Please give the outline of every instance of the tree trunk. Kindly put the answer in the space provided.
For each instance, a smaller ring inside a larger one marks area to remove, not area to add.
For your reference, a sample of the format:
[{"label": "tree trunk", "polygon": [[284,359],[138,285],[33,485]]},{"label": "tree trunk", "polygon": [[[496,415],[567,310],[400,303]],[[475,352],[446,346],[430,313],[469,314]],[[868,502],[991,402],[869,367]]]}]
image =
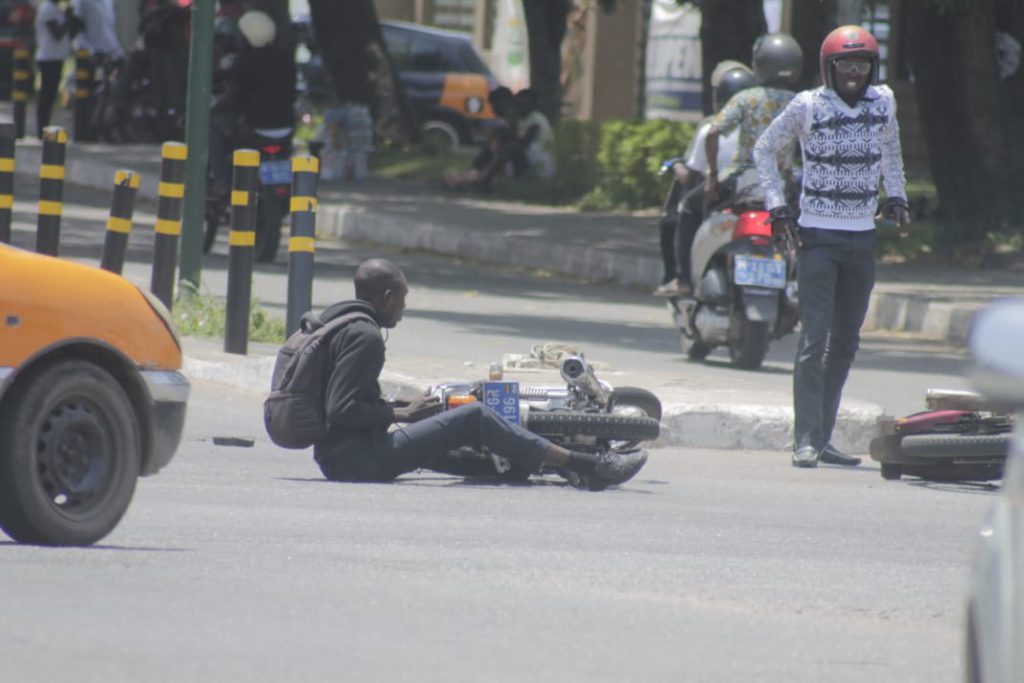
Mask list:
[{"label": "tree trunk", "polygon": [[[1024,59],[1015,73],[1000,81],[1003,103],[1004,121],[1009,139],[1008,152],[1010,161],[1009,176],[1006,184],[1007,188],[1019,188],[1016,190],[1009,189],[1010,222],[1020,229],[1024,229],[1024,193],[1018,189],[1024,187]],[[1006,32],[1024,46],[1024,3],[1013,0],[1001,0],[1001,4],[997,2],[996,30]]]},{"label": "tree trunk", "polygon": [[763,0],[716,0],[701,3],[702,22],[700,33],[702,50],[703,86],[703,107],[705,115],[712,112],[712,101],[710,81],[711,74],[718,63],[728,59],[737,60],[747,65],[751,64],[753,44],[759,36],[766,32],[767,25],[763,8]]},{"label": "tree trunk", "polygon": [[986,233],[1006,226],[1008,215],[1010,143],[1003,125],[999,80],[996,71],[994,40],[994,0],[972,0],[945,11],[936,9],[934,0],[908,0],[908,21],[914,28],[910,36],[910,56],[922,126],[929,148],[933,179],[939,194],[944,226],[943,239],[954,245],[981,241]]},{"label": "tree trunk", "polygon": [[792,35],[801,47],[804,58],[804,67],[798,88],[812,88],[821,84],[819,60],[820,47],[825,37],[836,25],[836,0],[794,0],[792,12]]},{"label": "tree trunk", "polygon": [[561,73],[561,45],[567,30],[567,18],[572,6],[571,0],[523,0],[523,8],[526,22],[529,46],[530,76],[530,87],[537,94],[540,108],[552,124],[556,125],[560,118],[562,102]]},{"label": "tree trunk", "polygon": [[374,122],[375,133],[378,138],[404,144],[415,142],[418,138],[418,128],[413,115],[405,100],[399,80],[385,49],[373,0],[310,0],[310,12],[316,41],[337,101],[369,105]]}]

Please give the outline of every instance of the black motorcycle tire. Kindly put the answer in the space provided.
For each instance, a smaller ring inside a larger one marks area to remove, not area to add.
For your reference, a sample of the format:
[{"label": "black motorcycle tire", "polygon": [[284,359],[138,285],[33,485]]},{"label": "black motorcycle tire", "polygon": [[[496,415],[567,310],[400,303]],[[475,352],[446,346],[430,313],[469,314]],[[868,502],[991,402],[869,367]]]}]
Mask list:
[{"label": "black motorcycle tire", "polygon": [[690,360],[698,361],[702,361],[709,355],[713,347],[700,340],[692,340],[684,335],[682,335],[682,348],[684,352]]},{"label": "black motorcycle tire", "polygon": [[767,353],[770,334],[769,323],[765,321],[750,321],[746,316],[739,315],[733,320],[739,324],[736,336],[730,339],[729,346],[730,361],[733,367],[746,370],[755,370],[760,368]]},{"label": "black motorcycle tire", "polygon": [[904,455],[944,458],[954,458],[959,456],[967,458],[982,458],[1005,457],[1008,453],[1011,436],[1010,432],[999,434],[919,434],[903,436],[899,445]]},{"label": "black motorcycle tire", "polygon": [[528,417],[526,427],[531,431],[542,436],[587,436],[616,441],[638,442],[656,439],[660,433],[660,424],[658,420],[648,417],[640,417],[613,415],[602,413],[564,412],[531,412]]},{"label": "black motorcycle tire", "polygon": [[627,406],[636,408],[643,412],[645,416],[659,421],[662,416],[662,404],[655,394],[643,388],[624,386],[626,387],[616,387],[610,394],[608,407],[609,413],[615,413],[615,408],[621,406]]},{"label": "black motorcycle tire", "polygon": [[283,220],[288,211],[289,195],[277,195],[268,187],[261,188],[258,202],[255,253],[256,261],[264,263],[274,262],[280,244]]},{"label": "black motorcycle tire", "polygon": [[216,205],[216,201],[208,198],[205,210],[204,225],[203,253],[209,253],[216,240],[217,233],[219,228],[220,214],[220,208]]}]

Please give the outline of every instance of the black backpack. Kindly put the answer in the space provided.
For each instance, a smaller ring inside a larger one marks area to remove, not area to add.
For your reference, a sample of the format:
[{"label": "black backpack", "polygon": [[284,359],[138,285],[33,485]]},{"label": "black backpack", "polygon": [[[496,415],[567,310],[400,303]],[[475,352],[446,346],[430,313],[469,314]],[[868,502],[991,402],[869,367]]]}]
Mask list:
[{"label": "black backpack", "polygon": [[331,369],[326,367],[329,335],[350,322],[361,319],[370,321],[377,328],[377,322],[367,313],[355,311],[337,317],[324,324],[318,316],[308,312],[302,317],[298,330],[288,338],[277,354],[272,377],[271,391],[264,403],[264,419],[266,431],[274,443],[283,448],[300,449],[309,447],[327,434],[327,426],[324,408],[326,381]]}]

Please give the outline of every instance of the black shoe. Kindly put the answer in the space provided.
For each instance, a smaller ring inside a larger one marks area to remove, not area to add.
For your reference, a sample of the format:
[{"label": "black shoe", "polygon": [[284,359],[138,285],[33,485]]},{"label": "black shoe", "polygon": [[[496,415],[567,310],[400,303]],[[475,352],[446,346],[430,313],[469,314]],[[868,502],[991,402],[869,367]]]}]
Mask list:
[{"label": "black shoe", "polygon": [[819,458],[819,454],[818,450],[811,446],[805,446],[797,449],[793,454],[792,459],[792,465],[796,467],[809,468],[817,467]]},{"label": "black shoe", "polygon": [[857,466],[861,463],[861,459],[857,457],[846,455],[838,450],[829,443],[822,450],[819,455],[819,458],[822,463],[846,466]]},{"label": "black shoe", "polygon": [[[578,488],[594,491],[599,491],[610,486],[622,484],[637,474],[647,461],[647,453],[643,449],[629,452],[606,452],[598,454],[586,454],[572,453],[570,467],[577,476],[569,478],[570,483]],[[586,465],[579,466],[585,459]]]}]

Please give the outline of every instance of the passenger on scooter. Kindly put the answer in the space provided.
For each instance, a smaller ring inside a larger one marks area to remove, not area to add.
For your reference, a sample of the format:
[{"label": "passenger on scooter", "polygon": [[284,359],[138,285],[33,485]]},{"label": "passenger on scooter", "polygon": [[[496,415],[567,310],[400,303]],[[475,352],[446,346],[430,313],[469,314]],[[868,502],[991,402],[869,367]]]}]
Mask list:
[{"label": "passenger on scooter", "polygon": [[[660,244],[664,267],[663,283],[652,293],[657,296],[687,296],[692,294],[690,266],[690,254],[694,236],[703,219],[704,195],[702,186],[709,167],[706,156],[705,140],[713,118],[714,114],[701,122],[684,156],[674,161],[672,168],[675,178],[664,208],[664,213],[660,222]],[[740,62],[729,60],[717,65],[711,76],[714,112],[716,112],[738,92],[756,85],[752,70]],[[725,169],[734,157],[739,133],[734,130],[723,137],[718,148],[717,167]]]},{"label": "passenger on scooter", "polygon": [[[821,87],[800,93],[769,126],[755,146],[754,156],[772,218],[772,233],[782,235],[799,230],[798,282],[801,331],[794,368],[794,467],[815,467],[819,462],[855,466],[861,460],[839,452],[831,443],[842,391],[856,353],[875,278],[876,218],[891,217],[904,237],[910,230],[895,99],[890,87],[872,84],[879,74],[879,47],[874,37],[860,26],[843,26],[829,33],[820,50]],[[777,164],[778,156],[799,139],[804,160],[799,219],[787,204]],[[879,205],[879,183],[883,181],[887,198]]]},{"label": "passenger on scooter", "polygon": [[243,14],[238,21],[238,28],[244,37],[246,43],[227,76],[224,93],[213,102],[212,109],[213,114],[228,114],[217,117],[218,125],[211,126],[209,150],[215,193],[226,193],[231,184],[231,153],[233,148],[247,145],[254,134],[267,138],[290,141],[294,131],[295,122],[294,107],[296,87],[296,70],[293,52],[289,49],[275,44],[276,26],[269,15],[261,11],[252,10]]},{"label": "passenger on scooter", "polygon": [[[647,461],[644,451],[596,453],[572,452],[506,420],[482,403],[473,403],[443,412],[438,398],[424,395],[404,401],[384,402],[378,380],[385,361],[385,343],[380,328],[391,329],[402,319],[408,287],[404,274],[394,263],[381,259],[371,259],[359,265],[354,278],[356,300],[342,301],[327,308],[320,317],[324,322],[357,310],[369,315],[375,322],[363,319],[351,321],[336,331],[328,343],[329,375],[325,379],[325,410],[329,435],[314,445],[314,457],[325,477],[331,481],[388,482],[405,473],[423,468],[455,474],[466,474],[449,454],[462,446],[482,447],[511,461],[521,471],[536,472],[544,465],[568,469],[580,475],[581,483],[592,490],[623,483],[634,476]],[[388,431],[394,423],[407,424],[404,428]]]},{"label": "passenger on scooter", "polygon": [[[732,98],[715,117],[706,137],[706,157],[709,162],[709,174],[705,189],[704,209],[706,214],[718,198],[718,184],[719,170],[725,170],[730,177],[736,177],[754,167],[752,151],[755,143],[774,118],[778,116],[795,95],[793,88],[800,78],[803,62],[801,46],[789,35],[782,32],[762,35],[753,46],[753,72],[760,86],[747,89]],[[739,128],[740,136],[736,154],[731,164],[726,169],[719,169],[717,164],[719,140],[721,136]],[[786,175],[792,175],[795,163],[796,148],[794,143],[779,160]]]}]

